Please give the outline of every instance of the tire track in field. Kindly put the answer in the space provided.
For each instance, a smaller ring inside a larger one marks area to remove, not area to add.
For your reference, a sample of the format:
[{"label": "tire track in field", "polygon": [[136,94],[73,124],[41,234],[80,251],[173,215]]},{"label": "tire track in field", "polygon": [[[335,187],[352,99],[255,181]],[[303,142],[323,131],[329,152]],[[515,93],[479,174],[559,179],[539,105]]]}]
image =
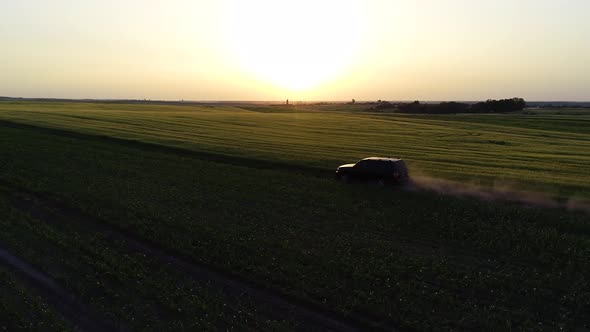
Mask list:
[{"label": "tire track in field", "polygon": [[82,303],[74,296],[67,291],[50,276],[34,267],[22,259],[16,256],[7,250],[0,243],[0,263],[10,269],[31,287],[41,294],[48,303],[52,305],[71,326],[77,331],[99,332],[100,331],[121,331],[125,329],[97,316],[97,315],[89,310],[87,306]]},{"label": "tire track in field", "polygon": [[0,185],[10,189],[13,206],[39,220],[53,224],[69,223],[73,225],[83,225],[87,230],[102,233],[107,238],[114,241],[122,241],[132,250],[157,259],[176,268],[197,280],[209,283],[214,287],[222,290],[227,296],[236,297],[246,294],[256,302],[264,305],[258,308],[263,315],[278,320],[293,320],[299,323],[301,331],[398,331],[397,327],[392,326],[387,323],[363,316],[358,315],[344,316],[336,312],[316,304],[283,294],[232,273],[211,267],[205,264],[196,262],[190,257],[180,254],[171,252],[148,240],[142,239],[133,233],[98,219],[63,203],[44,193],[34,192],[0,179]]},{"label": "tire track in field", "polygon": [[[120,229],[76,209],[72,208],[44,193],[33,192],[0,179],[0,185],[12,190],[12,203],[14,207],[29,214],[35,219],[55,225],[81,225],[90,231],[100,232],[108,239],[124,242],[131,251],[138,252],[156,258],[162,262],[172,266],[200,281],[213,282],[213,286],[221,289],[231,297],[238,297],[244,293],[253,297],[257,302],[268,304],[274,308],[270,311],[260,311],[269,318],[280,320],[289,318],[304,322],[305,330],[317,329],[322,330],[352,331],[357,330],[396,330],[390,326],[384,327],[377,316],[373,318],[360,315],[352,319],[345,318],[336,313],[298,299],[293,299],[274,291],[255,285],[251,281],[224,271],[213,269],[201,263],[194,263],[192,258],[169,252],[159,245],[140,238],[124,229]],[[501,262],[515,268],[523,268],[538,267],[535,261],[516,259],[510,257],[486,252],[463,252],[460,246],[433,244],[433,241],[417,240],[411,238],[399,237],[396,247],[410,255],[420,252],[426,255],[442,252],[456,262],[455,269],[460,270],[468,266],[493,269],[498,265],[488,260],[493,257],[494,262]],[[352,329],[342,327],[334,328],[330,325],[320,325],[299,316],[295,309],[280,305],[276,307],[273,296],[278,296],[316,312],[327,312],[330,317],[353,324]],[[419,281],[430,286],[455,292],[467,300],[474,295],[467,294],[464,290],[429,279],[419,279]],[[477,292],[477,298],[482,303],[494,304],[493,296],[487,293]],[[562,293],[568,290],[550,287],[553,292]],[[554,303],[556,299],[549,297],[543,297],[547,303]],[[243,288],[243,283],[254,289]],[[262,294],[257,293],[262,288]]]},{"label": "tire track in field", "polygon": [[321,177],[329,176],[333,176],[334,172],[323,168],[306,165],[292,164],[286,162],[265,160],[261,159],[254,159],[246,157],[234,156],[209,152],[193,150],[174,146],[157,144],[133,139],[128,139],[105,135],[79,132],[66,129],[62,129],[45,127],[33,124],[28,124],[6,120],[0,120],[0,126],[9,128],[29,130],[33,130],[42,133],[59,136],[97,142],[116,144],[127,147],[139,149],[144,151],[165,153],[207,161],[257,169],[280,170],[288,171]]},{"label": "tire track in field", "polygon": [[[10,128],[30,130],[53,135],[97,142],[111,143],[151,152],[167,153],[199,160],[256,169],[281,170],[324,178],[334,176],[334,171],[324,168],[298,164],[291,164],[286,162],[257,159],[194,150],[173,146],[147,142],[134,139],[128,139],[105,135],[79,132],[67,129],[52,128],[0,119],[0,126]],[[414,176],[410,185],[404,188],[411,191],[430,191],[448,196],[477,198],[486,201],[494,201],[518,203],[522,205],[535,206],[545,208],[562,208],[569,211],[590,213],[590,202],[566,197],[563,202],[542,192],[531,192],[508,187],[502,188],[502,186],[490,190],[467,184],[425,176]]]}]

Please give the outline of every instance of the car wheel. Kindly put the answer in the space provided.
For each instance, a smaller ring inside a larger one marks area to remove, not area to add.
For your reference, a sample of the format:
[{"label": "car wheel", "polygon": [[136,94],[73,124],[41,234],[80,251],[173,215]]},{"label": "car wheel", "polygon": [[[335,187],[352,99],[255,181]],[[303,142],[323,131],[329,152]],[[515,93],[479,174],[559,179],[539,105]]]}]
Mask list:
[{"label": "car wheel", "polygon": [[348,175],[345,174],[340,177],[343,182],[348,183],[350,179]]}]

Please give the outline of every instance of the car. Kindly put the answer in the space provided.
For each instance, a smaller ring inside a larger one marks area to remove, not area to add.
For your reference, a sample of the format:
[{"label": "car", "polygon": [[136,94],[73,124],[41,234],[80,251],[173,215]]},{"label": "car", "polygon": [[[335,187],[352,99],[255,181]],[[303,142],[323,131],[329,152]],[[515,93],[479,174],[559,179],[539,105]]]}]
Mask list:
[{"label": "car", "polygon": [[341,180],[347,182],[351,180],[368,181],[375,181],[381,185],[390,184],[406,184],[409,180],[409,176],[406,164],[401,158],[370,157],[361,160],[354,164],[347,164],[339,166],[336,171],[336,177]]}]

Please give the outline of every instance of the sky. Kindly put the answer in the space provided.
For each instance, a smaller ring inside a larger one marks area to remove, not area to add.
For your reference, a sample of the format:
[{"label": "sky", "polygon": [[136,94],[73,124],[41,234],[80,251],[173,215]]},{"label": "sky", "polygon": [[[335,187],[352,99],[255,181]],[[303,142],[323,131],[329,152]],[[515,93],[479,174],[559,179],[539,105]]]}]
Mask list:
[{"label": "sky", "polygon": [[590,101],[590,0],[389,0],[117,0],[1,0],[0,8],[0,96],[28,97],[187,100],[374,100],[484,100],[490,98],[522,97],[528,100]]}]

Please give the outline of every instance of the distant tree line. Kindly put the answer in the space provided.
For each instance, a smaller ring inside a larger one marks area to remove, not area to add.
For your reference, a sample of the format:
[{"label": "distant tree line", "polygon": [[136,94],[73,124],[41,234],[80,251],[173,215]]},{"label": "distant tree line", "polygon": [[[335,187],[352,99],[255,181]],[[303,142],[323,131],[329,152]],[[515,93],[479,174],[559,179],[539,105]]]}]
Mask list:
[{"label": "distant tree line", "polygon": [[512,112],[519,111],[523,110],[526,106],[526,101],[522,98],[510,98],[512,99],[492,100],[488,100],[485,102],[480,102],[475,104],[471,106],[471,112],[478,113],[485,113],[508,112]]},{"label": "distant tree line", "polygon": [[510,99],[494,100],[490,99],[484,102],[480,102],[473,104],[454,102],[443,102],[438,104],[426,103],[420,103],[418,100],[411,103],[393,103],[385,101],[379,101],[369,109],[380,111],[390,110],[402,113],[444,114],[463,113],[496,113],[522,111],[526,106],[525,99],[519,98],[512,98]]}]

